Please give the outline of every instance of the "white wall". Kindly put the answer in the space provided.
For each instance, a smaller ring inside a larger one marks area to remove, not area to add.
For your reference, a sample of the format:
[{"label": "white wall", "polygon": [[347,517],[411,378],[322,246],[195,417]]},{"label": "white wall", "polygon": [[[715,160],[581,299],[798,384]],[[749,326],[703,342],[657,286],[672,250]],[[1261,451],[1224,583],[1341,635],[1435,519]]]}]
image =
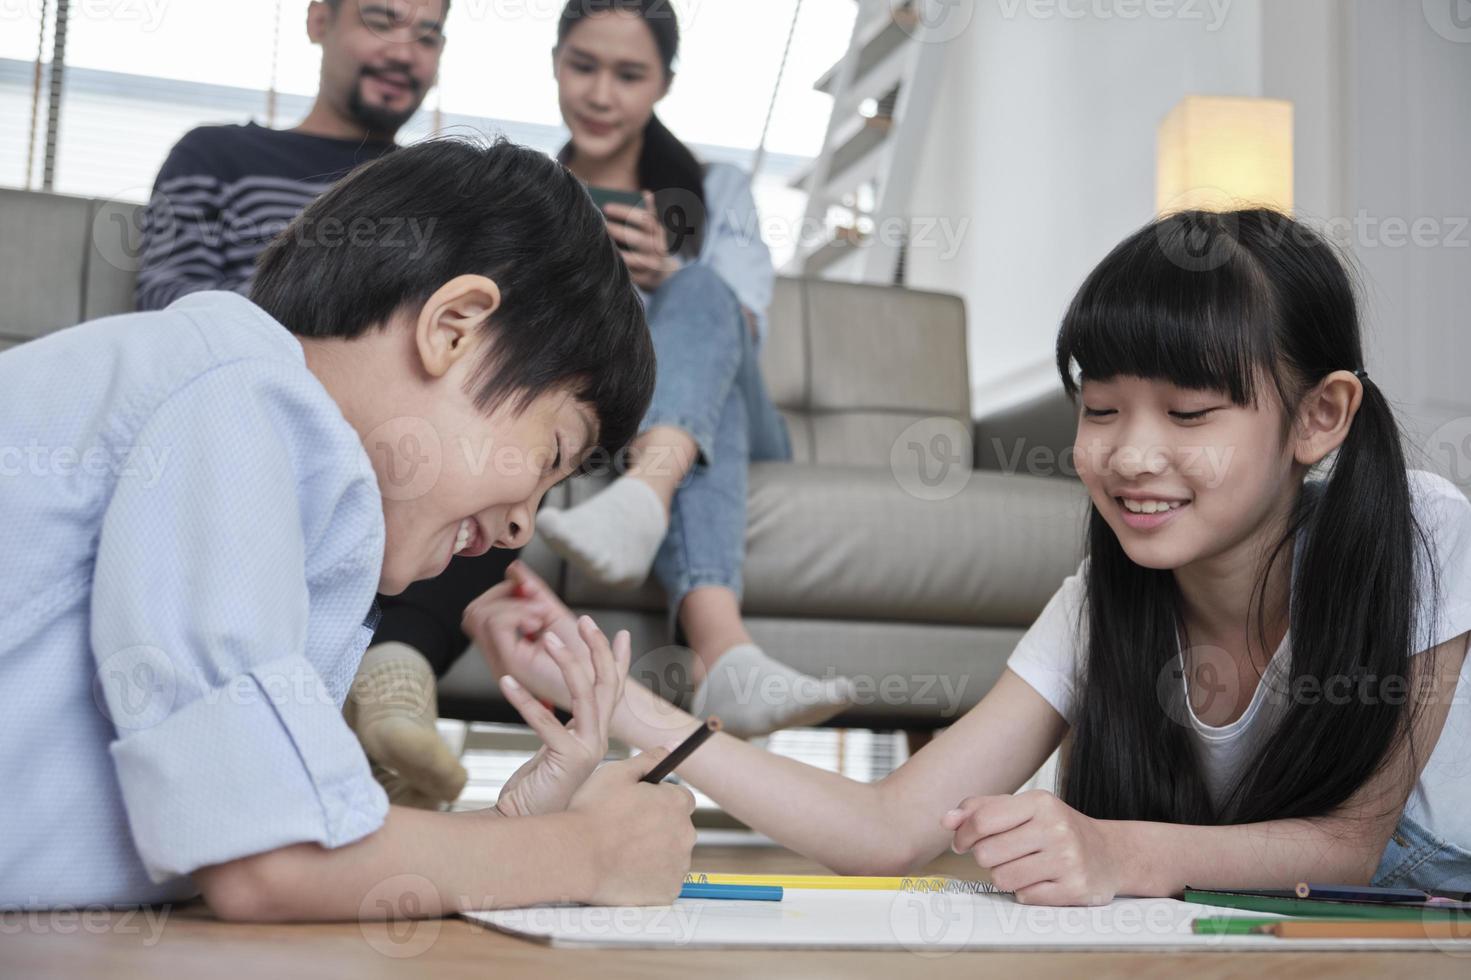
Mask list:
[{"label": "white wall", "polygon": [[[1447,37],[1435,31],[1418,3],[1392,4],[1355,0],[1350,31],[1354,67],[1348,93],[1348,216],[1368,218],[1353,238],[1367,292],[1371,371],[1398,400],[1417,446],[1428,454],[1425,461],[1471,491],[1471,275],[1471,40],[1471,20]],[[1419,237],[1391,233],[1392,220],[1422,228]],[[1447,9],[1453,4],[1471,14],[1465,0],[1438,0]]]},{"label": "white wall", "polygon": [[[1258,95],[1261,87],[1261,0],[1169,0],[1151,5],[1123,0],[1061,0],[1061,4],[1012,0],[976,0],[973,20],[957,39],[936,47],[946,60],[943,94],[935,106],[913,207],[915,215],[971,221],[958,253],[947,259],[940,249],[914,248],[908,261],[911,285],[959,292],[968,301],[975,410],[1020,398],[1056,383],[1050,354],[1061,313],[1082,279],[1110,248],[1154,213],[1155,134],[1159,121],[1182,96],[1192,93]],[[1175,16],[1123,18],[1126,11],[1152,7]]]},{"label": "white wall", "polygon": [[[1431,465],[1471,490],[1471,193],[1471,22],[1450,15],[1463,0],[1231,0],[1218,20],[1209,5],[1180,2],[1173,10],[1204,9],[1204,20],[1108,17],[1124,0],[1063,0],[1062,8],[1002,0],[976,0],[974,20],[958,39],[938,47],[947,64],[916,194],[915,214],[972,222],[957,254],[948,260],[936,249],[915,249],[909,267],[913,285],[959,292],[966,297],[971,320],[972,372],[977,413],[1055,385],[1050,351],[1059,317],[1080,280],[1113,244],[1151,215],[1158,120],[1185,94],[1238,94],[1288,98],[1295,104],[1296,203],[1299,215],[1327,230],[1348,249],[1362,283],[1369,371],[1398,404],[1419,465]],[[1088,14],[1070,20],[1059,9]]]},{"label": "white wall", "polygon": [[[1265,25],[1264,93],[1296,102],[1297,198],[1300,218],[1319,223],[1351,256],[1361,287],[1368,367],[1372,376],[1390,395],[1406,424],[1412,464],[1436,469],[1471,491],[1471,387],[1464,378],[1471,359],[1471,60],[1471,5],[1462,0],[1386,3],[1376,0],[1299,0],[1268,6]],[[1459,3],[1463,20],[1451,19]]]}]

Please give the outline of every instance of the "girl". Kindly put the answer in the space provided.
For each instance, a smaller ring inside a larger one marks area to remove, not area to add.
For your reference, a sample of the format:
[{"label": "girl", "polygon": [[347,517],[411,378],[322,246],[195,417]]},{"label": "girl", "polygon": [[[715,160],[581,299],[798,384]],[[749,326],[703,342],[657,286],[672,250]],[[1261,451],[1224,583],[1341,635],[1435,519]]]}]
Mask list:
[{"label": "girl", "polygon": [[[731,165],[703,166],[653,113],[669,89],[679,42],[679,26],[668,0],[570,0],[560,17],[554,61],[561,111],[572,136],[559,159],[594,189],[640,193],[644,206],[610,203],[603,208],[635,282],[645,294],[658,363],[655,399],[630,452],[631,466],[609,488],[571,510],[544,509],[538,520],[548,545],[605,586],[632,588],[642,583],[653,569],[695,654],[696,705],[720,716],[731,733],[746,736],[827,720],[851,701],[850,685],[843,677],[822,681],[802,675],[762,653],[746,629],[740,612],[749,460],[790,460],[791,448],[785,424],[766,392],[756,360],[774,280],[770,257],[761,239],[748,179]],[[761,699],[739,696],[759,689]]]},{"label": "girl", "polygon": [[[1117,894],[1165,897],[1186,886],[1289,887],[1302,880],[1471,889],[1471,766],[1464,751],[1471,680],[1462,675],[1471,616],[1471,505],[1452,485],[1427,473],[1407,472],[1391,408],[1366,374],[1351,283],[1332,249],[1310,230],[1275,212],[1186,213],[1160,219],[1128,238],[1089,276],[1065,316],[1056,349],[1063,384],[1081,404],[1075,449],[1092,504],[1085,561],[1055,595],[1008,661],[1008,669],[980,704],[883,781],[863,785],[718,736],[690,758],[681,772],[749,825],[841,872],[902,874],[929,861],[947,844],[972,856],[998,886],[1033,904],[1103,903]],[[569,630],[548,592],[518,567],[522,586],[478,599],[465,618],[494,662],[548,692],[558,686],[535,635]],[[665,744],[693,722],[631,684],[614,721],[614,734],[640,745]],[[1060,791],[1013,794],[1061,744]]]}]

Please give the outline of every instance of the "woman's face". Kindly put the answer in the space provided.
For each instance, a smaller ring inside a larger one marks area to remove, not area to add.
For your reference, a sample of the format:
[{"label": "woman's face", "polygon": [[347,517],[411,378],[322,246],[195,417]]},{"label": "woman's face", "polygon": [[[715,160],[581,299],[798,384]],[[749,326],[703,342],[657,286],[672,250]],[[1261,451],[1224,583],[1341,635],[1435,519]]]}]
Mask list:
[{"label": "woman's face", "polygon": [[578,158],[598,160],[611,158],[640,138],[659,100],[666,94],[669,84],[651,28],[633,12],[613,10],[587,16],[574,26],[554,52],[554,71],[558,86],[560,108]]}]

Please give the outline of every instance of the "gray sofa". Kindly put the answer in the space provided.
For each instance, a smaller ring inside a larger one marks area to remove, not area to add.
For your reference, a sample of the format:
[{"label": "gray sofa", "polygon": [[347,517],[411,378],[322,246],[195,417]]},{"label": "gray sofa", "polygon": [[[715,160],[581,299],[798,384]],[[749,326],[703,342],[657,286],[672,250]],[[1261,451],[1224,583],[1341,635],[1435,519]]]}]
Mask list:
[{"label": "gray sofa", "polygon": [[[770,389],[792,428],[795,462],[752,466],[744,609],[754,638],[773,655],[811,674],[842,673],[857,680],[860,701],[838,723],[917,730],[946,724],[990,689],[1017,639],[1077,562],[1086,500],[1075,479],[1001,472],[1016,445],[1057,451],[1071,441],[1068,410],[1056,394],[971,429],[964,304],[954,296],[884,287],[781,278],[777,285],[763,367]],[[86,319],[129,310],[137,262],[136,213],[131,205],[0,189],[0,349]],[[635,677],[674,698],[686,696],[684,652],[674,645],[659,588],[651,583],[633,592],[612,592],[588,580],[534,541],[525,557],[575,609],[635,635]],[[510,719],[481,656],[464,656],[440,684],[443,714],[474,719]],[[561,505],[597,492],[595,480],[578,480],[559,490],[548,502]]]}]

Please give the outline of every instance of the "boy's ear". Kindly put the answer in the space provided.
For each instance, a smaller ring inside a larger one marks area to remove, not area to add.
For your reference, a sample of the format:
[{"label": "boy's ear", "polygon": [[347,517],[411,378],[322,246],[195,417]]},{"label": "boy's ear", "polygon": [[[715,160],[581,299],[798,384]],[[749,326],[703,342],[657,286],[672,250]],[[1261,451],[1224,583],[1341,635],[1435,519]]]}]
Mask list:
[{"label": "boy's ear", "polygon": [[1332,372],[1309,391],[1299,406],[1296,422],[1297,438],[1294,452],[1297,462],[1310,466],[1319,462],[1342,444],[1346,438],[1361,403],[1363,394],[1362,382],[1352,372],[1341,370]]},{"label": "boy's ear", "polygon": [[486,276],[467,274],[449,280],[431,295],[420,310],[415,329],[416,346],[425,371],[430,377],[439,378],[448,372],[450,368],[476,346],[477,333],[501,305],[501,292],[496,282]]}]

